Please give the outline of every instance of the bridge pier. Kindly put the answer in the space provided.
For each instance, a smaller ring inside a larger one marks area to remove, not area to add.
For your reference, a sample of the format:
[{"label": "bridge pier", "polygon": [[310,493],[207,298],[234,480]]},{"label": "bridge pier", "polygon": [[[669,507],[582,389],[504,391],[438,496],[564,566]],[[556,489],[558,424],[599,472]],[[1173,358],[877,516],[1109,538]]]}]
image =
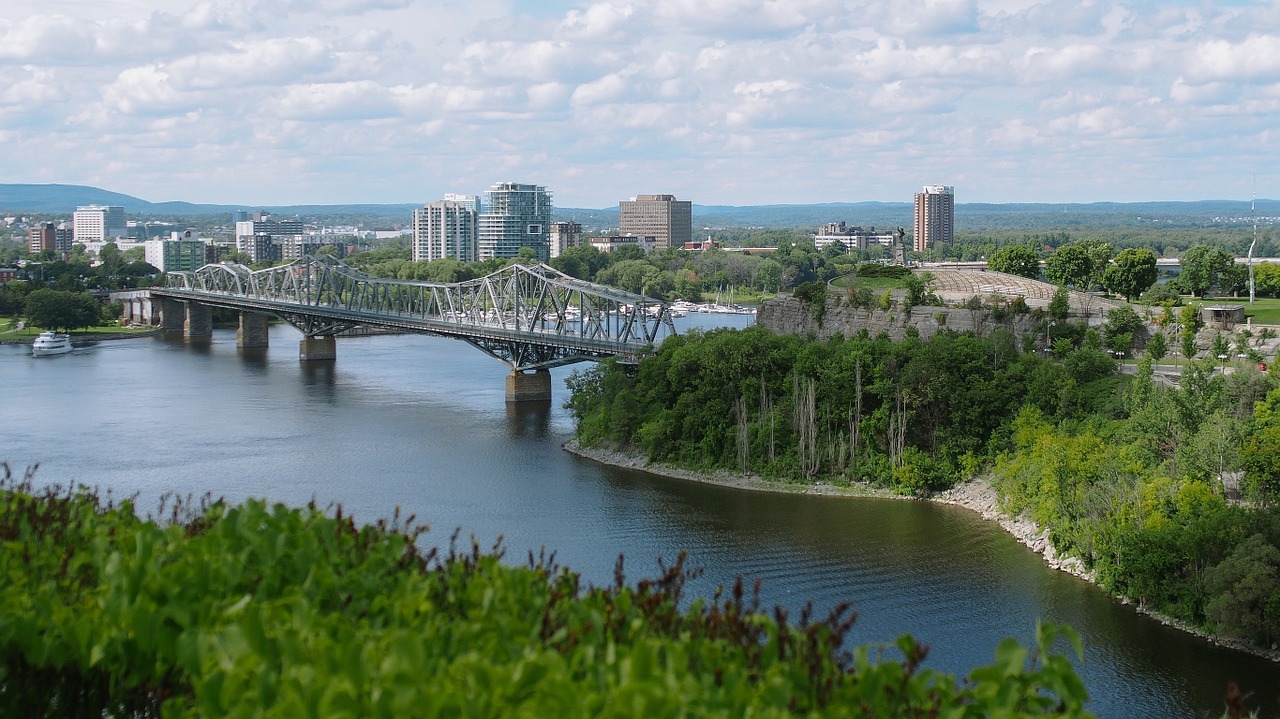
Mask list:
[{"label": "bridge pier", "polygon": [[174,333],[183,332],[186,315],[185,303],[174,299],[162,298],[158,300],[160,311],[160,325],[163,332],[168,333]]},{"label": "bridge pier", "polygon": [[538,369],[530,372],[514,369],[507,377],[506,384],[506,402],[515,402],[537,401],[542,402],[550,401],[552,397],[552,385],[549,369]]},{"label": "bridge pier", "polygon": [[300,343],[300,353],[299,357],[301,361],[324,360],[336,360],[336,337],[332,335],[318,335],[316,336],[304,336]]},{"label": "bridge pier", "polygon": [[244,348],[259,348],[268,346],[268,316],[249,312],[240,312],[236,337],[237,347]]},{"label": "bridge pier", "polygon": [[184,337],[189,340],[194,339],[204,340],[212,338],[212,307],[198,302],[187,302],[186,317],[184,325]]}]

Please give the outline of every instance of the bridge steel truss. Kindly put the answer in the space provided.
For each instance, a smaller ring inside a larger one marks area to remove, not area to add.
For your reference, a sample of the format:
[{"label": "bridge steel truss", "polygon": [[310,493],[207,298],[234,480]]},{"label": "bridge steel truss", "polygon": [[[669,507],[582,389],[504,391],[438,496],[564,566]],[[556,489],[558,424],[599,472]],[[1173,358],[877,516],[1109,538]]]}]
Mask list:
[{"label": "bridge steel truss", "polygon": [[675,332],[669,308],[661,301],[576,279],[544,264],[512,265],[484,277],[457,283],[432,283],[373,278],[329,256],[306,256],[289,264],[256,271],[234,263],[211,264],[194,271],[166,273],[164,288],[152,288],[153,295],[275,316],[299,328],[307,337],[333,335],[360,325],[444,336],[463,340],[520,371],[548,368],[575,362],[615,357],[624,362],[636,362],[664,337]]}]

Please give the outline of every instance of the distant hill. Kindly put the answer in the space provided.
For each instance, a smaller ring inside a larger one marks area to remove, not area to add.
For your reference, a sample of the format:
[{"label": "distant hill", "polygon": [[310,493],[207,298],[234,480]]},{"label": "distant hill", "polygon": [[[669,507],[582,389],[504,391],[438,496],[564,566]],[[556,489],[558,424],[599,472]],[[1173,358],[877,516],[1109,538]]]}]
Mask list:
[{"label": "distant hill", "polygon": [[72,213],[78,205],[98,204],[123,206],[127,214],[147,211],[154,204],[135,197],[87,186],[55,184],[0,184],[0,210],[5,212],[62,213]]},{"label": "distant hill", "polygon": [[77,206],[94,204],[122,206],[127,214],[137,214],[155,216],[188,216],[230,213],[236,210],[260,210],[277,214],[315,216],[338,215],[370,215],[384,217],[407,217],[416,204],[293,205],[285,206],[201,204],[181,201],[152,202],[135,197],[90,186],[55,184],[0,184],[0,212],[25,212],[45,214],[71,214]]},{"label": "distant hill", "polygon": [[[1209,200],[1192,202],[1078,203],[963,203],[956,206],[956,228],[967,230],[996,229],[1067,229],[1073,227],[1165,226],[1182,227],[1237,225],[1250,216],[1249,201]],[[0,213],[70,214],[78,205],[107,204],[123,206],[127,214],[157,217],[174,217],[225,214],[244,209],[315,218],[340,216],[385,218],[407,222],[417,203],[273,206],[200,204],[180,201],[154,202],[89,186],[54,184],[0,184]],[[856,226],[883,228],[904,227],[910,230],[913,209],[909,202],[837,202],[829,203],[743,206],[693,205],[694,233],[704,228],[755,227],[815,227],[839,220]],[[606,208],[554,208],[553,219],[580,222],[589,232],[618,228],[617,205]],[[1257,200],[1257,213],[1264,225],[1280,224],[1280,200]]]}]

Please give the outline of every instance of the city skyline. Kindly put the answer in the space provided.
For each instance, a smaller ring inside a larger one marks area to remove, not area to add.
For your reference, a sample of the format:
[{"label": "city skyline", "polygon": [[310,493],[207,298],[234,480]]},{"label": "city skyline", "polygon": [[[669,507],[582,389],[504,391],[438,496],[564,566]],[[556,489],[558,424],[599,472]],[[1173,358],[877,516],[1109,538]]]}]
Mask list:
[{"label": "city skyline", "polygon": [[172,3],[155,0],[13,0],[0,21],[0,139],[6,151],[0,182],[85,184],[158,201],[187,199],[226,204],[423,203],[457,190],[476,192],[506,178],[545,185],[563,207],[608,207],[628,197],[661,191],[705,205],[906,201],[926,182],[962,186],[965,202],[1179,201],[1280,196],[1279,132],[1273,126],[1280,104],[1280,8],[1275,3],[962,0],[875,3],[834,0],[641,0],[602,2],[503,0],[445,3],[400,0],[194,0]]}]

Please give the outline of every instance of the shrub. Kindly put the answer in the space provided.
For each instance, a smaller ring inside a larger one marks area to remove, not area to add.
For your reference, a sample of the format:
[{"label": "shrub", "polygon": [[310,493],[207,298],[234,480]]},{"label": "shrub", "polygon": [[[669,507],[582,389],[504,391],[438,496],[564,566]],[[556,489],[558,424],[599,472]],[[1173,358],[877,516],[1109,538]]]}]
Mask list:
[{"label": "shrub", "polygon": [[882,648],[842,646],[855,618],[847,605],[838,606],[823,620],[790,621],[782,608],[766,615],[738,581],[731,592],[685,602],[683,555],[654,579],[626,585],[620,559],[613,587],[580,589],[580,578],[542,555],[521,566],[505,565],[499,548],[421,552],[416,541],[424,530],[410,518],[361,527],[342,515],[250,501],[235,507],[219,503],[178,507],[169,523],[138,520],[128,503],[103,506],[91,492],[48,489],[35,493],[29,481],[14,483],[5,467],[0,489],[0,608],[0,713],[5,716],[268,717],[325,716],[839,716],[1085,716],[1086,690],[1066,659],[1050,650],[1064,636],[1080,655],[1080,639],[1068,628],[1041,624],[1034,653],[1010,639],[999,644],[994,665],[975,669],[965,682],[921,666],[929,650],[906,635],[894,644],[902,659],[888,658]]}]

